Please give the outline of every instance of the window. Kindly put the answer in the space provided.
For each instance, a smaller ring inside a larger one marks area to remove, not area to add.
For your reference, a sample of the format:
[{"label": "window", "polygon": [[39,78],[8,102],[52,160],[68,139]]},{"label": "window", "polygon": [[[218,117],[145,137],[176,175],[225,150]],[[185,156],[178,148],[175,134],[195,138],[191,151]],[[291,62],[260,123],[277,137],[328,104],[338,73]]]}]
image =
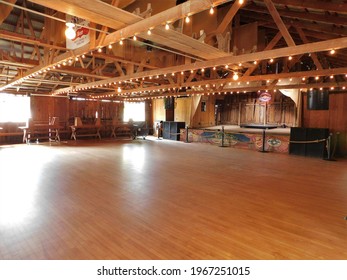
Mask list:
[{"label": "window", "polygon": [[0,122],[27,122],[28,120],[31,116],[30,107],[30,97],[18,95],[6,94],[0,94]]},{"label": "window", "polygon": [[206,102],[204,101],[202,101],[201,104],[201,112],[206,112],[207,110],[206,106]]},{"label": "window", "polygon": [[124,114],[123,121],[128,122],[130,118],[131,119],[134,121],[145,121],[145,103],[143,102],[136,103],[130,102],[125,102],[124,105]]}]

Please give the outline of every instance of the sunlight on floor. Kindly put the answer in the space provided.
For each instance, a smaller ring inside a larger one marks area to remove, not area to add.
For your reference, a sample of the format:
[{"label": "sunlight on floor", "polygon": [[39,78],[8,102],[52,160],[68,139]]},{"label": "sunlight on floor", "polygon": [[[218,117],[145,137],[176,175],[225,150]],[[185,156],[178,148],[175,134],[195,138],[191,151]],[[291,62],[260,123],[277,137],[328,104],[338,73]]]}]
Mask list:
[{"label": "sunlight on floor", "polygon": [[40,181],[41,175],[44,170],[45,165],[53,159],[54,155],[51,149],[48,153],[46,147],[34,146],[23,146],[23,148],[5,148],[0,150],[0,226],[10,227],[28,223],[36,216],[36,211],[38,206],[36,202],[36,198],[39,191],[44,186],[40,185]]},{"label": "sunlight on floor", "polygon": [[123,152],[123,159],[124,163],[129,165],[132,167],[133,171],[140,173],[144,170],[143,169],[145,162],[145,151],[144,147],[124,147]]}]

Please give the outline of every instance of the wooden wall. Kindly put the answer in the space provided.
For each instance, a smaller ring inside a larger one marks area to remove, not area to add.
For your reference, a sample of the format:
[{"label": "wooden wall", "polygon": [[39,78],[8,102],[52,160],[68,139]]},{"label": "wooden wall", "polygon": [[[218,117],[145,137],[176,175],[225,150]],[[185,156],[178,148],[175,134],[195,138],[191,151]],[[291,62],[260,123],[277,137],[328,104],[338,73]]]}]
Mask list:
[{"label": "wooden wall", "polygon": [[30,96],[30,103],[32,119],[34,121],[42,122],[46,122],[52,117],[59,117],[60,122],[67,122],[69,118],[69,110],[68,112],[69,104],[69,98],[63,98],[42,96]]},{"label": "wooden wall", "polygon": [[336,133],[339,133],[338,137],[337,154],[340,155],[347,156],[347,92],[335,93],[333,92],[329,94],[329,110],[307,110],[307,94],[303,93],[303,118],[302,122],[304,127],[309,128],[329,128],[330,132],[334,134],[334,137],[336,137]]},{"label": "wooden wall", "polygon": [[[30,99],[31,119],[33,122],[46,123],[53,117],[59,117],[59,123],[62,127],[61,134],[62,138],[69,138],[70,132],[69,126],[74,123],[74,117],[80,117],[84,123],[93,123],[95,120],[96,112],[98,112],[98,116],[101,120],[103,124],[110,122],[115,118],[121,121],[123,120],[123,111],[124,105],[123,103],[82,100],[76,100],[60,97],[38,96],[31,96]],[[0,144],[22,143],[23,131],[18,128],[20,126],[25,126],[27,123],[5,123],[1,125],[3,128],[0,135]],[[146,107],[146,117],[152,123],[151,113],[150,112],[149,103]]]},{"label": "wooden wall", "polygon": [[[264,123],[291,126],[295,125],[296,108],[294,102],[289,98],[278,92],[273,94],[273,100],[267,104],[259,102],[258,95],[255,91],[255,93],[241,94],[203,95],[197,108],[196,113],[192,112],[192,97],[179,98],[175,98],[175,103],[174,120],[186,122],[190,127],[195,128],[207,127],[224,124],[237,125],[241,123]],[[157,99],[153,101],[153,110],[154,120],[165,120],[165,111],[162,99]],[[206,111],[202,111],[202,102],[205,102],[206,107]],[[220,113],[215,114],[216,111]]]},{"label": "wooden wall", "polygon": [[219,102],[221,111],[220,124],[228,124],[237,125],[241,123],[259,123],[276,124],[290,126],[295,126],[295,120],[296,110],[294,102],[289,98],[280,93],[272,93],[272,100],[268,103],[260,102],[257,93],[238,94],[226,95],[223,101]]},{"label": "wooden wall", "polygon": [[[199,105],[193,117],[192,118],[192,122],[191,127],[196,128],[214,126],[215,124],[215,116],[214,112],[215,108],[215,103],[216,97],[213,95],[205,95],[201,97],[201,100]],[[202,102],[205,102],[206,106],[206,111],[202,111]]]},{"label": "wooden wall", "polygon": [[164,121],[166,120],[165,115],[165,111],[164,100],[161,98],[157,99],[155,99],[152,101],[153,115],[153,121]]},{"label": "wooden wall", "polygon": [[96,116],[96,112],[98,112],[98,117],[104,120],[111,120],[115,118],[122,120],[123,114],[123,103],[107,102],[103,102],[96,100],[88,101],[90,100],[75,100],[67,98],[32,96],[31,99],[31,106],[32,120],[42,122],[48,121],[51,117],[59,117],[59,121],[68,125],[73,123],[75,117],[79,117],[84,121],[94,120]]},{"label": "wooden wall", "polygon": [[176,98],[175,101],[175,105],[174,118],[176,122],[185,122],[186,124],[190,123],[191,114],[192,98],[188,97],[184,98]]}]

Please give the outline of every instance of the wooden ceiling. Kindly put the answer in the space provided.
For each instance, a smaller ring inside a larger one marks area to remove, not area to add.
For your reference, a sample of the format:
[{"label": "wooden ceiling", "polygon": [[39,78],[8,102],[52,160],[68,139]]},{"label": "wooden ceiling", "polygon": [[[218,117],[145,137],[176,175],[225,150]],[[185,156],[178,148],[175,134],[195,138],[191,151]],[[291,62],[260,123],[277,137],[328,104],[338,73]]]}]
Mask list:
[{"label": "wooden ceiling", "polygon": [[[284,88],[328,88],[343,91],[347,85],[347,0],[319,0],[313,1],[291,0],[212,0],[168,1],[151,0],[57,0],[53,1],[39,0],[0,0],[0,92],[19,94],[38,94],[60,96],[76,95],[91,98],[114,99],[118,100],[147,98],[190,93],[216,93],[235,91],[254,91],[258,89],[274,90]],[[90,43],[78,49],[70,50],[66,48],[64,33],[66,14],[90,21]],[[190,20],[189,24],[184,21],[187,15]],[[168,30],[164,27],[166,23],[170,24]],[[240,78],[235,81],[235,73]],[[209,13],[213,6],[213,14]]]}]

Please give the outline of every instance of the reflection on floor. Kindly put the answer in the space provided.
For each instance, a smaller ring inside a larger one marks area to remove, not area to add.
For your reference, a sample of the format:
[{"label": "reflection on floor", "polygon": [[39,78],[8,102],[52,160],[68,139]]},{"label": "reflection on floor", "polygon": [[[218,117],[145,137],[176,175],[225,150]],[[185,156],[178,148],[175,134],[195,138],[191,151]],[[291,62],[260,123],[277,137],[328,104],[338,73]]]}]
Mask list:
[{"label": "reflection on floor", "polygon": [[344,217],[347,213],[347,162],[341,160],[334,162],[275,153],[258,153],[247,150],[219,148],[215,146],[156,139],[149,136],[148,140],[80,140],[57,144],[24,144],[0,147],[0,259],[347,259],[347,226]]}]

